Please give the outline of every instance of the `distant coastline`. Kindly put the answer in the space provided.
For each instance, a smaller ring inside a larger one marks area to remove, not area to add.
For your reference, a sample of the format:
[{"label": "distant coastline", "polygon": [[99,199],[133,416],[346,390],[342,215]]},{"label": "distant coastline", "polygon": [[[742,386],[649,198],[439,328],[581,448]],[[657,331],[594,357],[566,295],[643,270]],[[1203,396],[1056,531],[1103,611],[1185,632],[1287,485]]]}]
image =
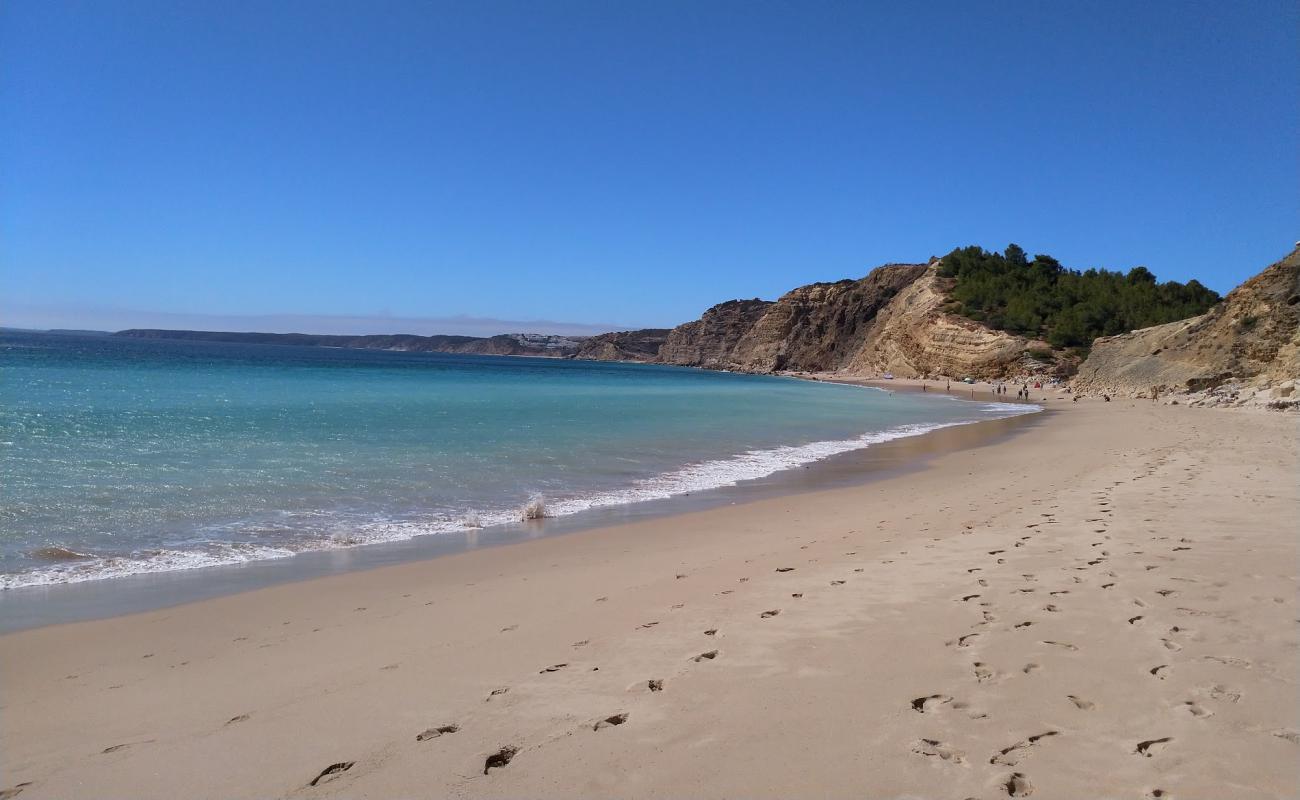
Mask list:
[{"label": "distant coastline", "polygon": [[586,337],[523,333],[503,334],[487,337],[452,335],[383,334],[359,335],[243,332],[157,329],[128,329],[111,334],[118,337],[179,341],[195,341],[240,344],[263,344],[411,352],[459,353],[481,355],[537,356],[556,358],[573,357]]}]

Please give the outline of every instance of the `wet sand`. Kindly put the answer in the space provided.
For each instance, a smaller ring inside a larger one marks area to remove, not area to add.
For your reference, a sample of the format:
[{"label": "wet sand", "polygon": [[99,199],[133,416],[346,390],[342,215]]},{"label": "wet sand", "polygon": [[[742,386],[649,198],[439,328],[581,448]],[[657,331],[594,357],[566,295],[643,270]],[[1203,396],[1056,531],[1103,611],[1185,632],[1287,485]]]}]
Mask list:
[{"label": "wet sand", "polygon": [[295,582],[140,614],[42,628],[1,636],[0,789],[21,788],[23,799],[94,797],[1008,797],[1292,797],[1296,794],[1297,722],[1297,418],[1087,399],[1066,404],[1023,434],[932,457],[924,466],[859,485],[787,495],[412,563]]},{"label": "wet sand", "polygon": [[928,459],[957,450],[979,447],[1028,431],[1042,422],[1039,413],[952,427],[882,443],[739,484],[656,500],[594,509],[571,515],[359,547],[301,553],[294,557],[191,570],[170,571],[80,583],[30,587],[0,591],[0,634],[44,626],[143,612],[301,580],[416,561],[565,534],[829,488],[860,485],[868,481],[923,468]]}]

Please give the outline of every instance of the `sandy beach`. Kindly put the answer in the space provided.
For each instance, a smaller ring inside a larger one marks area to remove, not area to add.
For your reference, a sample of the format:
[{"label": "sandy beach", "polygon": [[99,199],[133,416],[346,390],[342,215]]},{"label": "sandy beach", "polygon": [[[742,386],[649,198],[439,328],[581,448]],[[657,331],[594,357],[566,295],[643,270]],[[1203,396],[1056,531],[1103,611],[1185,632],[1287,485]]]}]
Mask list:
[{"label": "sandy beach", "polygon": [[1297,425],[1295,416],[1089,400],[1048,403],[1054,412],[1024,435],[930,459],[921,469],[851,487],[793,495],[385,568],[303,581],[147,613],[36,629],[0,637],[0,797],[45,798],[732,797],[1156,798],[1294,797],[1300,748],[1297,636]]}]

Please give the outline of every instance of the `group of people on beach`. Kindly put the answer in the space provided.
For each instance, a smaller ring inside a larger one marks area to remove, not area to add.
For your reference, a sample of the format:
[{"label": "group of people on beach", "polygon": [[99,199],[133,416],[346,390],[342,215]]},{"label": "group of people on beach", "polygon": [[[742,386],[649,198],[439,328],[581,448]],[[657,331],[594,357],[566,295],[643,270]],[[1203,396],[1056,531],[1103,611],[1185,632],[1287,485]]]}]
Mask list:
[{"label": "group of people on beach", "polygon": [[[1017,391],[1017,399],[1030,400],[1030,386],[1026,381]],[[993,384],[993,392],[997,395],[1003,395],[1007,394],[1009,390],[1007,384],[1000,382]],[[951,379],[946,379],[945,391],[952,391],[952,383]],[[928,386],[923,377],[921,387],[924,392],[928,392]],[[1035,382],[1033,388],[1038,389],[1042,388],[1042,382]],[[970,392],[973,398],[975,395],[975,390],[972,385]],[[970,383],[970,379],[967,379],[967,383]]]}]

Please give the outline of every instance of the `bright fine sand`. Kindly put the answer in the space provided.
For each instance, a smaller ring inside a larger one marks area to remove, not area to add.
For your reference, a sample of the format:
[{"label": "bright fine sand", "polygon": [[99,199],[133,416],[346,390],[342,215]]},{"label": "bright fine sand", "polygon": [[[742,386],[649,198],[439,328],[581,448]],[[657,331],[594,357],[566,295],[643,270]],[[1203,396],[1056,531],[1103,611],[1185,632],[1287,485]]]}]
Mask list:
[{"label": "bright fine sand", "polygon": [[1300,794],[1297,677],[1298,458],[1296,417],[1091,400],[1048,403],[1056,411],[1018,436],[932,458],[922,468],[848,488],[794,495],[379,569],[308,580],[143,614],[43,628],[0,638],[0,797],[41,798],[839,797],[866,798],[1283,798]]}]

